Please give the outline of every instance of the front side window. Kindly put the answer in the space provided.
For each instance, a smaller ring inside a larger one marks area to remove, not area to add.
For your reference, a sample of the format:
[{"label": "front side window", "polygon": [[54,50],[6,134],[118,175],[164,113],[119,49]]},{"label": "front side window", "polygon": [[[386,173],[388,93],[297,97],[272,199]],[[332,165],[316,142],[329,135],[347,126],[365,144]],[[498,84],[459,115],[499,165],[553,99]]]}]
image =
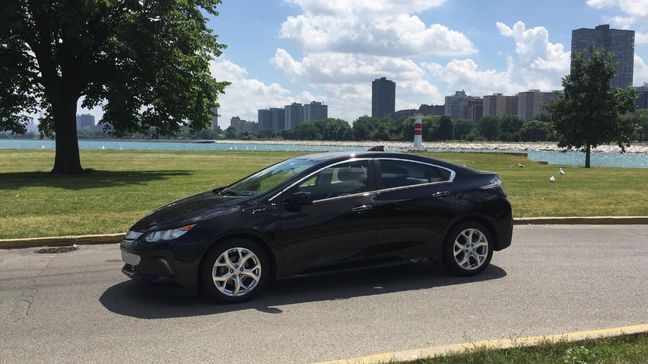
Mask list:
[{"label": "front side window", "polygon": [[312,196],[313,200],[317,200],[354,194],[368,191],[368,161],[353,161],[346,163],[340,164],[326,168],[299,184],[295,192],[307,192]]},{"label": "front side window", "polygon": [[285,183],[295,176],[314,166],[317,162],[312,160],[300,158],[294,158],[274,165],[258,172],[240,181],[233,184],[228,188],[220,192],[226,194],[248,196],[257,196],[265,193]]},{"label": "front side window", "polygon": [[444,169],[425,164],[396,160],[380,160],[382,185],[384,189],[437,182],[447,181],[450,177],[450,172]]}]

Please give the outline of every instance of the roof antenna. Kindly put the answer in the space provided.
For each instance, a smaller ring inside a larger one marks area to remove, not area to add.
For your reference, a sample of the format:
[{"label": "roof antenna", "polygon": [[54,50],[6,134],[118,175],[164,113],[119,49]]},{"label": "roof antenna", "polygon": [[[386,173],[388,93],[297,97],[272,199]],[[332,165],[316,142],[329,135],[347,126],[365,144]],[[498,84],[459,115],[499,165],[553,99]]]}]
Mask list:
[{"label": "roof antenna", "polygon": [[375,146],[369,149],[368,150],[368,151],[375,152],[384,152],[385,150],[385,146],[379,145],[381,146]]}]

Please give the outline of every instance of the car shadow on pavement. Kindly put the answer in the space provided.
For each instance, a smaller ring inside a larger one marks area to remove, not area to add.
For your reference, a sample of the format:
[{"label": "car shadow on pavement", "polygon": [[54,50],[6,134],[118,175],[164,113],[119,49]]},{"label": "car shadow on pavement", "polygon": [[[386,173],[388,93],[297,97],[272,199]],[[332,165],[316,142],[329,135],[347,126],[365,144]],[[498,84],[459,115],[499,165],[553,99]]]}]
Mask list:
[{"label": "car shadow on pavement", "polygon": [[276,282],[249,302],[238,304],[215,304],[207,300],[203,295],[183,296],[166,292],[158,287],[133,281],[125,281],[108,288],[98,300],[107,310],[121,315],[145,319],[155,319],[198,316],[252,309],[271,314],[282,314],[280,306],[290,304],[347,299],[357,297],[427,289],[462,284],[469,284],[506,277],[505,270],[492,264],[477,277],[455,277],[449,275],[436,266],[425,264],[357,271],[319,276],[299,278]]}]

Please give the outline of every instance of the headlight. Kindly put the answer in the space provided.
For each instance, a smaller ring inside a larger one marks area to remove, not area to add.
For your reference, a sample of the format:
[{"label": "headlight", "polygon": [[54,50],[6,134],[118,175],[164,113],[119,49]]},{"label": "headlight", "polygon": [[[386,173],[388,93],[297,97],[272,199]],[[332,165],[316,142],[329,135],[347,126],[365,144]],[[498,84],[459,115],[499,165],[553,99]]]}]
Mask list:
[{"label": "headlight", "polygon": [[183,235],[194,227],[197,224],[192,224],[169,230],[155,231],[144,234],[143,240],[150,243],[161,241],[166,241],[176,239]]}]

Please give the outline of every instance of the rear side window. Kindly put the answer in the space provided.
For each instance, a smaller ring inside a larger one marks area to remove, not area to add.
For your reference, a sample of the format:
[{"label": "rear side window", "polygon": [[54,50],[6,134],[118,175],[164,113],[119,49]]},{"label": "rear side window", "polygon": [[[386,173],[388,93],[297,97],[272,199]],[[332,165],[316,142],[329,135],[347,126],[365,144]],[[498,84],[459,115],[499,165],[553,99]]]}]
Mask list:
[{"label": "rear side window", "polygon": [[450,171],[425,164],[396,160],[380,160],[381,172],[381,176],[383,188],[390,188],[430,183],[446,181],[450,179]]},{"label": "rear side window", "polygon": [[325,169],[304,181],[298,186],[296,192],[306,192],[310,193],[314,200],[337,197],[364,192],[368,190],[368,161],[355,161],[336,165]]}]

